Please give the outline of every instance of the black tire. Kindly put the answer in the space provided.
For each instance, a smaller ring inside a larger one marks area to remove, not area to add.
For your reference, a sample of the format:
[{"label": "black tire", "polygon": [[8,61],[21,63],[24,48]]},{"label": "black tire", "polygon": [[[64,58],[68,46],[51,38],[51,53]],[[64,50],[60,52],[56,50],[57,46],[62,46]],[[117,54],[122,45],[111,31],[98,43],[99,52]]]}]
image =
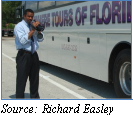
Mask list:
[{"label": "black tire", "polygon": [[118,98],[131,98],[131,50],[129,49],[125,49],[121,51],[118,55],[115,61],[113,72],[113,79],[115,91]]}]

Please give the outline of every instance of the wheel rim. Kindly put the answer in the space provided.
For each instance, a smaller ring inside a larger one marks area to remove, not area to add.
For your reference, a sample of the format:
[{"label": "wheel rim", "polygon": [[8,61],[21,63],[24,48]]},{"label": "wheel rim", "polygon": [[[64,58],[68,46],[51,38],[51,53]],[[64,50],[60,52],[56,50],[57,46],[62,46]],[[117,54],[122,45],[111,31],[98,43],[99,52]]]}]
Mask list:
[{"label": "wheel rim", "polygon": [[119,80],[120,80],[120,84],[122,89],[125,94],[130,96],[131,94],[131,63],[130,62],[127,62],[123,63],[123,64],[120,69]]}]

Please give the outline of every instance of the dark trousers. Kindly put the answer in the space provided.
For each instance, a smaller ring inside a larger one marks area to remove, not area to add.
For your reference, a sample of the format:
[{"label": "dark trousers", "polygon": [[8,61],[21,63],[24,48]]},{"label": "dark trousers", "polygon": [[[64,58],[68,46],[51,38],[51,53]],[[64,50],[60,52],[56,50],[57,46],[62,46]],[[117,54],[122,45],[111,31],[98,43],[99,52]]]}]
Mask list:
[{"label": "dark trousers", "polygon": [[17,71],[16,86],[16,98],[24,98],[24,96],[25,88],[28,76],[29,76],[30,86],[30,98],[40,98],[39,95],[38,91],[39,85],[39,75],[40,65],[38,55],[36,51],[34,54],[31,54],[25,51],[21,50],[19,50],[16,58],[16,65],[17,63],[16,67]]}]

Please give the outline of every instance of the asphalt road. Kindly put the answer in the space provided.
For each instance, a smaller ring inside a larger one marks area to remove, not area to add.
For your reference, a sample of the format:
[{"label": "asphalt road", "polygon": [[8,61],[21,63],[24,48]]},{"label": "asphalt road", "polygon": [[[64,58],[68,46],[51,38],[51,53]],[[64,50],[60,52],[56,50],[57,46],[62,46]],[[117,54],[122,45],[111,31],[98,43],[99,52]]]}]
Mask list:
[{"label": "asphalt road", "polygon": [[[80,74],[63,69],[49,64],[41,63],[40,77],[39,84],[39,90],[40,98],[43,99],[108,99],[117,98],[115,93],[114,90],[113,84],[109,84]],[[2,99],[15,99],[16,76],[16,66],[15,59],[17,52],[15,44],[14,37],[2,37]],[[30,98],[29,85],[29,80],[27,80],[27,82],[25,92],[25,98],[28,99]]]}]

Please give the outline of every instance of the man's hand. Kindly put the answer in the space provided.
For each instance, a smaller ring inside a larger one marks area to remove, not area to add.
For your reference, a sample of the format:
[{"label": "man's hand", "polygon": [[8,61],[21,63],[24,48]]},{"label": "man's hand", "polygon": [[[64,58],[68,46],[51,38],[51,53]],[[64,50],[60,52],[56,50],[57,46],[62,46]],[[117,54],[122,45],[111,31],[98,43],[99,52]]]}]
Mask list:
[{"label": "man's hand", "polygon": [[[43,38],[43,34],[41,34],[41,31],[38,31],[37,39],[38,37],[38,39],[42,39]],[[37,21],[36,21],[31,24],[36,28],[40,23]],[[29,39],[31,36],[31,34],[33,34],[32,30],[29,34]],[[34,30],[33,29],[33,31],[34,31]]]},{"label": "man's hand", "polygon": [[38,31],[38,33],[41,33],[41,31]]},{"label": "man's hand", "polygon": [[36,27],[41,23],[37,21],[35,22],[34,22],[31,24],[35,27]]},{"label": "man's hand", "polygon": [[32,28],[33,29],[29,32],[28,36],[28,39],[30,39],[33,34],[35,30],[36,27],[40,24],[37,20],[36,22],[33,22],[32,24],[35,28]]}]

